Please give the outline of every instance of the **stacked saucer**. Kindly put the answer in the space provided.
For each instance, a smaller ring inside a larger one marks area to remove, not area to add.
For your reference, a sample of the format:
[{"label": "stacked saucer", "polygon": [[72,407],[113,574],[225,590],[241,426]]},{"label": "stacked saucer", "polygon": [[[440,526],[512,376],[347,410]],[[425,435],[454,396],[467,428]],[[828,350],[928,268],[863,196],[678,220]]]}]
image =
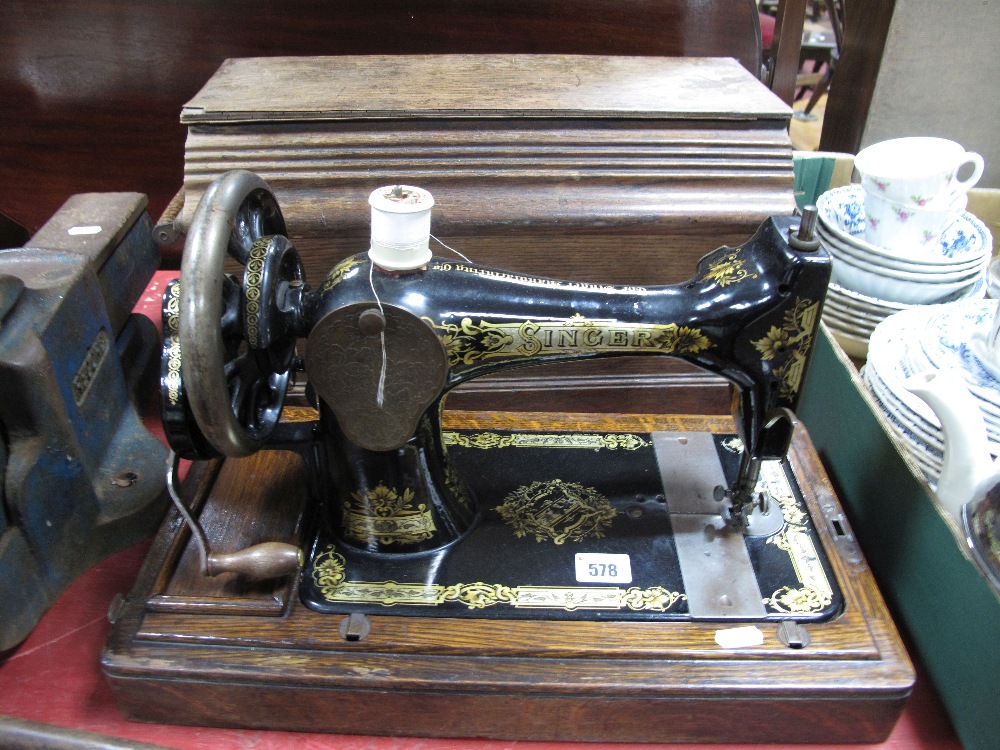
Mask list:
[{"label": "stacked saucer", "polygon": [[886,417],[896,437],[905,447],[930,484],[935,484],[941,471],[944,443],[939,420],[923,400],[906,389],[903,382],[913,374],[950,368],[959,372],[981,408],[994,455],[1000,454],[1000,378],[975,353],[975,342],[985,338],[993,323],[998,303],[994,300],[970,300],[951,304],[916,307],[899,312],[887,318],[875,328],[871,336],[867,363],[863,370],[863,379]]},{"label": "stacked saucer", "polygon": [[[832,281],[829,285],[823,315],[823,319],[831,333],[848,355],[862,360],[867,356],[870,338],[876,326],[888,317],[902,311],[923,306],[891,301],[868,296],[844,287]],[[978,299],[983,297],[987,283],[982,278],[971,290],[962,290],[941,301],[941,304],[966,299]]]},{"label": "stacked saucer", "polygon": [[849,355],[863,358],[874,326],[889,315],[915,306],[981,297],[985,294],[987,269],[992,251],[992,237],[985,225],[971,214],[963,212],[945,231],[938,242],[916,245],[905,252],[891,250],[871,244],[864,239],[865,221],[864,192],[858,184],[829,190],[817,199],[819,218],[817,231],[833,262],[832,278],[823,319]]}]

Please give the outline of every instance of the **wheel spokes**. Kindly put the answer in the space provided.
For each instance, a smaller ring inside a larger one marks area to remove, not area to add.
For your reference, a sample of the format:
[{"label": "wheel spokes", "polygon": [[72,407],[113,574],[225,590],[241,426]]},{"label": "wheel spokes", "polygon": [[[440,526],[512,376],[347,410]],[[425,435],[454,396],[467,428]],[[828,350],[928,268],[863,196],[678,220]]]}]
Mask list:
[{"label": "wheel spokes", "polygon": [[230,394],[230,407],[235,417],[253,437],[262,437],[269,433],[280,417],[284,395],[289,378],[289,373],[278,373],[262,370],[257,361],[258,357],[252,352],[244,352],[225,364],[225,371]]},{"label": "wheel spokes", "polygon": [[233,277],[227,274],[224,278],[222,291],[223,299],[223,310],[220,323],[224,341],[229,341],[235,338],[242,337],[241,316],[241,288],[239,282]]},{"label": "wheel spokes", "polygon": [[[222,455],[245,456],[260,448],[278,421],[290,373],[275,377],[275,369],[287,369],[292,358],[278,345],[273,353],[259,350],[255,326],[260,327],[259,310],[247,308],[246,280],[225,274],[226,254],[246,266],[256,244],[278,235],[289,248],[284,220],[271,190],[259,176],[238,169],[221,176],[209,186],[196,209],[188,235],[182,267],[179,338],[191,414],[208,443]],[[295,333],[279,319],[277,328],[280,344],[294,347]],[[288,315],[295,319],[301,295],[291,301]],[[255,300],[262,301],[259,288]],[[272,300],[268,289],[267,305]]]}]

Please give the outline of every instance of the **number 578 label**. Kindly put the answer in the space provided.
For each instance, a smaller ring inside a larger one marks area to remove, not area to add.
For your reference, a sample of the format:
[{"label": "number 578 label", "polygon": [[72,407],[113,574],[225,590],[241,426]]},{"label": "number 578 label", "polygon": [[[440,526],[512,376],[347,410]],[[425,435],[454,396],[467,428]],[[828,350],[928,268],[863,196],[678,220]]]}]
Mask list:
[{"label": "number 578 label", "polygon": [[598,582],[603,583],[632,583],[632,577],[629,554],[576,553],[575,558],[575,569],[577,582],[584,583]]}]

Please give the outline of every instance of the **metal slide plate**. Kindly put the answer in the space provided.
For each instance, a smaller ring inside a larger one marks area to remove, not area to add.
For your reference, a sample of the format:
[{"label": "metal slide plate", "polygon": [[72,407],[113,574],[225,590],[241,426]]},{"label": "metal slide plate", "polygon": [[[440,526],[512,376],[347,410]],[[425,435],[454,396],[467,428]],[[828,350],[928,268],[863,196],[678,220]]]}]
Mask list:
[{"label": "metal slide plate", "polygon": [[654,432],[652,437],[668,508],[690,613],[693,618],[730,619],[759,618],[765,615],[763,600],[742,532],[727,527],[721,515],[722,505],[714,499],[715,487],[726,483],[712,435],[708,433]]}]

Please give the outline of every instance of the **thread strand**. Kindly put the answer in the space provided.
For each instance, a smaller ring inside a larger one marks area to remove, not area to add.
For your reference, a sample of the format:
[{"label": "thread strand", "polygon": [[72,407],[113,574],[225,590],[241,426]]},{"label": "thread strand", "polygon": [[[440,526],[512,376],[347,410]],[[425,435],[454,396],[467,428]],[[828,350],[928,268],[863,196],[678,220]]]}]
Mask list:
[{"label": "thread strand", "polygon": [[446,244],[438,238],[432,234],[430,234],[429,237],[439,243],[441,246],[454,253],[466,261],[472,263],[470,259],[462,253],[454,248]]},{"label": "thread strand", "polygon": [[[380,374],[376,394],[376,404],[380,409],[384,407],[385,393],[385,386],[387,366],[387,354],[385,342],[385,325],[380,332],[381,364]],[[374,287],[373,274],[375,263],[371,262],[369,272],[369,281],[370,287],[380,312],[385,320],[385,315],[383,306],[377,292]]]}]

